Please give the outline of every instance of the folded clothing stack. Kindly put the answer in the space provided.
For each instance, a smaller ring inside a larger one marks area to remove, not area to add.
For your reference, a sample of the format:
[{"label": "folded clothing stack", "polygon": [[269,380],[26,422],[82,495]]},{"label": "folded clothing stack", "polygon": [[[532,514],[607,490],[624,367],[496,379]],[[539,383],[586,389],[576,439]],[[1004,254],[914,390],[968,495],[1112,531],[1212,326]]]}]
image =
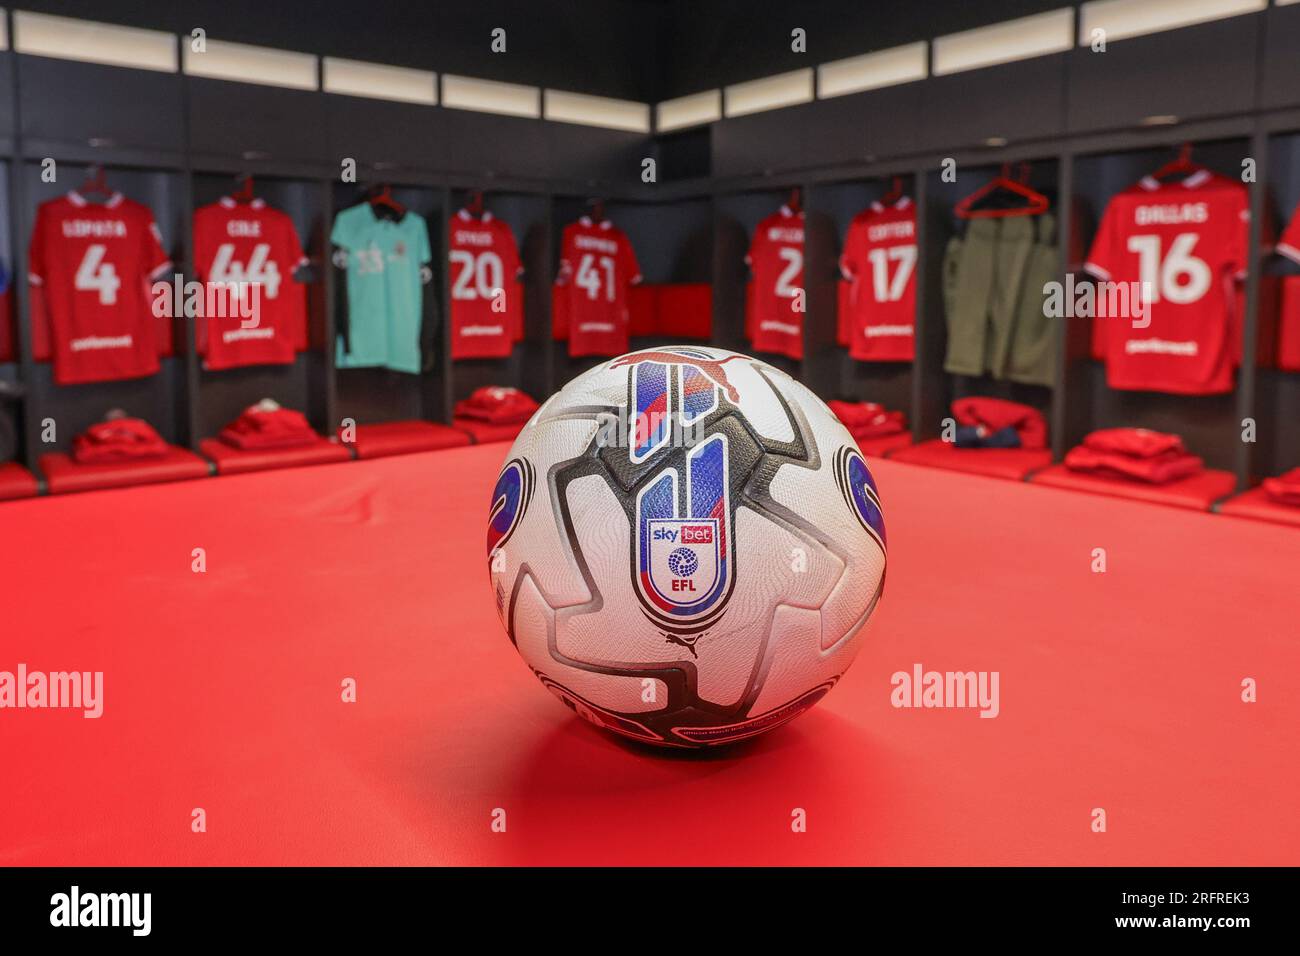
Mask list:
[{"label": "folded clothing stack", "polygon": [[475,390],[468,398],[456,403],[455,417],[472,419],[493,424],[521,424],[527,421],[539,407],[538,403],[523,391],[512,387],[486,386]]},{"label": "folded clothing stack", "polygon": [[111,412],[105,421],[91,425],[83,434],[76,437],[73,442],[72,459],[81,464],[100,464],[163,457],[169,452],[169,446],[153,427],[143,420],[127,416],[120,412]]},{"label": "folded clothing stack", "polygon": [[1039,411],[1029,406],[1000,399],[983,397],[971,397],[955,400],[952,404],[952,414],[957,426],[954,445],[958,448],[1019,448],[1029,450],[1041,450],[1046,447],[1047,427],[1046,419]]},{"label": "folded clothing stack", "polygon": [[273,401],[266,399],[248,408],[235,420],[222,429],[218,437],[224,443],[243,450],[265,450],[292,447],[315,443],[320,439],[304,415],[297,411],[283,408]]},{"label": "folded clothing stack", "polygon": [[1270,499],[1277,503],[1292,506],[1300,507],[1300,468],[1295,468],[1278,477],[1265,479],[1262,483],[1263,488]]},{"label": "folded clothing stack", "polygon": [[880,404],[872,402],[854,402],[831,400],[827,405],[857,441],[872,438],[878,438],[902,433],[906,427],[904,414],[900,411],[890,411]]},{"label": "folded clothing stack", "polygon": [[1117,428],[1095,431],[1086,436],[1082,444],[1067,453],[1064,463],[1071,470],[1104,477],[1144,482],[1150,484],[1165,484],[1197,475],[1205,469],[1202,459],[1187,452],[1180,436],[1143,429]]}]

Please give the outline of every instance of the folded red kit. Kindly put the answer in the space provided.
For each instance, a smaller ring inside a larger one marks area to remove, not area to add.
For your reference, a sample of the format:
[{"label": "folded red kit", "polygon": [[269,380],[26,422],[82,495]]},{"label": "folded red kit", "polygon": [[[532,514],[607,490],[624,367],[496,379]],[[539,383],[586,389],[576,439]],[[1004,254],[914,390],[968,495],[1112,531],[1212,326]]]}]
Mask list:
[{"label": "folded red kit", "polygon": [[905,419],[902,411],[891,411],[878,403],[831,400],[828,405],[832,411],[856,439],[880,437],[896,434],[905,430]]},{"label": "folded red kit", "polygon": [[1099,476],[1139,481],[1151,484],[1164,484],[1199,474],[1204,466],[1202,459],[1187,452],[1180,436],[1143,429],[1117,428],[1094,431],[1085,437],[1082,444],[1067,453],[1064,462],[1069,469]]},{"label": "folded red kit", "polygon": [[952,404],[953,416],[959,426],[980,428],[990,434],[1009,428],[1014,429],[1020,438],[1020,448],[1031,450],[1040,450],[1046,448],[1047,430],[1046,420],[1040,412],[1029,406],[996,398],[971,397],[955,400]]},{"label": "folded red kit", "polygon": [[128,417],[116,417],[90,426],[83,434],[76,437],[73,442],[72,458],[78,463],[93,464],[127,461],[160,457],[167,454],[169,446],[151,425],[141,419]]},{"label": "folded red kit", "polygon": [[305,416],[300,412],[275,406],[256,405],[247,409],[219,433],[220,440],[229,445],[246,450],[265,450],[315,443],[319,438]]},{"label": "folded red kit", "polygon": [[1261,484],[1269,498],[1278,503],[1287,505],[1300,507],[1300,468],[1295,468],[1276,478],[1265,479]]},{"label": "folded red kit", "polygon": [[468,398],[456,403],[455,416],[483,421],[492,424],[519,424],[527,421],[539,407],[538,403],[523,391],[512,387],[486,386],[475,390]]}]

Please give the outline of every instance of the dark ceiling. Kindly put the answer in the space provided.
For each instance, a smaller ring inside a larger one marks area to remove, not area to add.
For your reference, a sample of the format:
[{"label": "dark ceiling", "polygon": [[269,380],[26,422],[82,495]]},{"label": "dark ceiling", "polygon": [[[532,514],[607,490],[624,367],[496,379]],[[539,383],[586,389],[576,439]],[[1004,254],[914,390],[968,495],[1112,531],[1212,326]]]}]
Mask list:
[{"label": "dark ceiling", "polygon": [[[23,0],[24,9],[186,33],[201,26],[210,37],[653,102],[670,97],[1059,7],[1065,0],[904,0],[769,2],[754,0],[447,0],[425,3],[396,0],[316,0],[298,3],[249,0]],[[799,55],[790,50],[790,31],[797,26],[807,31],[808,53]],[[495,54],[489,48],[491,31],[498,26],[507,30],[507,53]]]}]

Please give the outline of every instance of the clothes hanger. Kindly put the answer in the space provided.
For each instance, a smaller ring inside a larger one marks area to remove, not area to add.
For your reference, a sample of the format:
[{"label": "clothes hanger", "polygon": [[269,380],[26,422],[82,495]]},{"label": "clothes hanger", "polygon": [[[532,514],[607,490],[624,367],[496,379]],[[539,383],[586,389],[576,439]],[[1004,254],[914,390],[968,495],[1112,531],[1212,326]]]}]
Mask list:
[{"label": "clothes hanger", "polygon": [[399,218],[405,215],[406,207],[393,198],[390,185],[386,183],[373,188],[370,193],[369,202],[373,210],[385,209],[394,214]]},{"label": "clothes hanger", "polygon": [[[1003,164],[1000,175],[960,201],[954,209],[955,216],[962,219],[995,218],[1036,215],[1046,212],[1051,205],[1046,196],[1016,179],[1010,178],[1010,164]],[[976,208],[977,204],[989,198],[996,198],[999,192],[1010,194],[1008,198],[1013,197],[1024,200],[1026,204],[1010,207]],[[1023,165],[1021,177],[1028,178],[1028,164]]]},{"label": "clothes hanger", "polygon": [[589,212],[588,215],[597,225],[607,220],[605,201],[599,198],[593,198],[588,201]]},{"label": "clothes hanger", "polygon": [[1176,158],[1166,163],[1150,174],[1152,178],[1161,181],[1175,178],[1184,179],[1207,168],[1191,160],[1192,144],[1188,142],[1181,145]]},{"label": "clothes hanger", "polygon": [[476,218],[481,217],[484,211],[485,204],[483,191],[477,189],[470,192],[468,200],[465,207],[467,212],[472,216]]},{"label": "clothes hanger", "polygon": [[880,198],[880,203],[885,206],[891,206],[898,202],[903,196],[903,181],[901,176],[895,176],[892,180],[891,188]]},{"label": "clothes hanger", "polygon": [[786,205],[791,211],[797,215],[802,211],[801,200],[801,191],[800,187],[795,187],[791,189]]},{"label": "clothes hanger", "polygon": [[87,169],[86,178],[78,188],[77,192],[84,197],[88,194],[96,194],[108,198],[114,194],[113,190],[107,185],[105,168],[98,164],[92,164]]},{"label": "clothes hanger", "polygon": [[247,173],[242,173],[235,177],[238,188],[230,194],[230,198],[238,203],[251,203],[255,197],[254,194],[254,180],[252,175]]}]

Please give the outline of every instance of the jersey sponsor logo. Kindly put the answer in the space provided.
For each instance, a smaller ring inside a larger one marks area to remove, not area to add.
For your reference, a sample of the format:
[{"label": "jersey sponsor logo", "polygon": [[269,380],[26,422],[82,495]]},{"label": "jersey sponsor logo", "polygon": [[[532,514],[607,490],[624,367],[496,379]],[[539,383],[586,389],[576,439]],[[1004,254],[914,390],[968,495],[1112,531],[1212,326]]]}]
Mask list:
[{"label": "jersey sponsor logo", "polygon": [[129,334],[118,336],[92,336],[70,340],[70,350],[74,352],[93,350],[118,349],[123,348],[132,349],[134,345],[133,337]]},{"label": "jersey sponsor logo", "polygon": [[1196,340],[1184,341],[1171,341],[1154,338],[1147,339],[1129,339],[1124,343],[1125,354],[1148,354],[1165,355],[1179,357],[1195,357],[1199,352],[1199,344]]},{"label": "jersey sponsor logo", "polygon": [[834,475],[846,504],[864,530],[873,537],[884,552],[886,545],[886,532],[877,487],[861,453],[854,449],[844,445],[834,455]]}]

